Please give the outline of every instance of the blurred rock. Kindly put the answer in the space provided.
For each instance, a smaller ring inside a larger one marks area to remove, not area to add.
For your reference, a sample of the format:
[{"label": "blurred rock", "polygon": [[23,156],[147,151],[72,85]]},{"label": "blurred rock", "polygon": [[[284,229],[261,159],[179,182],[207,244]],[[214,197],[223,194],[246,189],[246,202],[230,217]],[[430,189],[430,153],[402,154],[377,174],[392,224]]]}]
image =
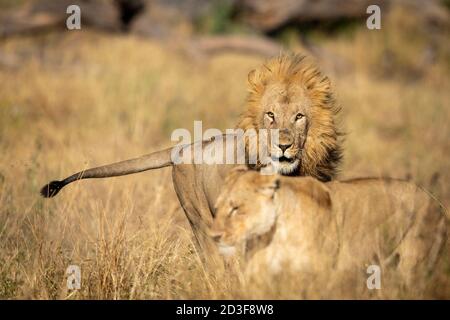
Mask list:
[{"label": "blurred rock", "polygon": [[266,0],[240,0],[238,6],[238,16],[241,21],[257,29],[264,31],[271,31],[291,22],[305,22],[320,21],[337,20],[347,18],[359,18],[367,16],[366,10],[369,5],[376,4],[384,8],[388,0],[348,0],[344,1],[338,0],[324,0],[320,1],[310,0],[280,0],[276,1]]},{"label": "blurred rock", "polygon": [[217,36],[207,36],[197,37],[191,41],[185,46],[188,53],[191,57],[199,59],[203,58],[205,56],[226,51],[238,52],[242,53],[259,55],[268,58],[278,55],[283,49],[280,44],[265,37],[255,36],[223,35],[219,35]]},{"label": "blurred rock", "polygon": [[130,26],[130,31],[141,35],[161,38],[176,35],[191,35],[194,31],[194,26],[196,22],[203,17],[211,14],[218,4],[226,5],[232,7],[236,0],[142,0],[144,4],[142,12],[132,22]]},{"label": "blurred rock", "polygon": [[191,22],[187,14],[183,13],[180,6],[172,4],[169,0],[167,4],[163,1],[148,0],[144,2],[144,6],[141,13],[130,23],[129,30],[130,32],[145,36],[157,38],[164,38],[185,33],[190,33],[191,26]]},{"label": "blurred rock", "polygon": [[90,26],[111,31],[123,30],[147,36],[164,37],[178,33],[192,33],[196,22],[203,17],[208,17],[212,19],[220,19],[222,10],[228,7],[231,11],[229,19],[257,30],[267,32],[279,29],[288,24],[337,21],[344,19],[354,19],[367,17],[366,9],[369,5],[376,4],[380,6],[384,15],[394,3],[415,8],[422,16],[426,16],[430,23],[441,25],[448,22],[448,10],[437,0],[422,1],[418,0],[300,0],[184,0],[37,0],[30,0],[21,5],[15,6],[4,12],[0,13],[0,35],[5,36],[18,33],[65,26],[65,21],[67,17],[66,8],[73,3],[81,7],[83,26]]},{"label": "blurred rock", "polygon": [[82,26],[90,26],[102,29],[113,31],[119,30],[121,26],[118,9],[114,2],[106,0],[60,0],[56,1],[50,0],[37,0],[27,2],[21,7],[8,10],[4,12],[0,13],[0,36],[7,36],[27,32],[34,32],[56,28],[66,28],[65,22],[68,16],[66,10],[69,5],[75,4],[80,6],[81,12]]},{"label": "blurred rock", "polygon": [[402,5],[415,7],[421,14],[438,23],[448,19],[448,12],[439,0],[430,0],[426,1],[416,0],[347,0],[343,1],[339,0],[280,0],[276,1],[266,0],[239,0],[236,5],[237,16],[240,21],[251,26],[256,29],[266,32],[272,31],[291,23],[296,23],[334,21],[346,19],[364,18],[368,16],[366,10],[369,5],[379,5],[382,11],[382,16],[393,5]]}]

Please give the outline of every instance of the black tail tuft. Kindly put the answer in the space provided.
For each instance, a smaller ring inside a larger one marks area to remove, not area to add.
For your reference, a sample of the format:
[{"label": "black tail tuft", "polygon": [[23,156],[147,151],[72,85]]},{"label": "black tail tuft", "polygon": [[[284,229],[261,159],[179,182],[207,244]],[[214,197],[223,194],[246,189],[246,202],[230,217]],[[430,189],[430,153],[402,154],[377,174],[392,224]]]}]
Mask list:
[{"label": "black tail tuft", "polygon": [[65,184],[61,181],[51,181],[51,182],[43,187],[40,192],[42,196],[46,198],[53,197],[61,190],[64,185]]}]

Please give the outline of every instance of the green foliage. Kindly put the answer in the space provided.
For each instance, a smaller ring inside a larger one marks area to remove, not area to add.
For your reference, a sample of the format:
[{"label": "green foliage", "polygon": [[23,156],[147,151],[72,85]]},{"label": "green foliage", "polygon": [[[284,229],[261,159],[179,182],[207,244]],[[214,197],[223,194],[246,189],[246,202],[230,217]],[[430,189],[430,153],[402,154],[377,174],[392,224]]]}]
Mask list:
[{"label": "green foliage", "polygon": [[195,21],[195,27],[198,32],[208,34],[221,34],[239,32],[245,31],[245,28],[235,21],[233,19],[234,12],[232,4],[228,1],[221,0],[217,1],[214,1],[209,11]]}]

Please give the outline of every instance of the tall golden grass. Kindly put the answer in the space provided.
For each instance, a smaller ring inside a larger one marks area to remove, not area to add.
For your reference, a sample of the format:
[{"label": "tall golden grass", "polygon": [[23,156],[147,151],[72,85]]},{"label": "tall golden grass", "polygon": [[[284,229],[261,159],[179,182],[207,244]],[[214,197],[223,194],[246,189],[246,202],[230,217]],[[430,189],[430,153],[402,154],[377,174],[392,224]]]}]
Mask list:
[{"label": "tall golden grass", "polygon": [[[132,157],[171,145],[170,134],[174,128],[192,129],[194,120],[202,120],[204,128],[232,128],[244,106],[247,73],[262,62],[261,57],[239,54],[222,53],[203,61],[195,61],[158,43],[126,35],[113,35],[84,30],[5,39],[0,42],[0,53],[5,57],[14,57],[15,64],[0,69],[0,298],[63,299],[158,299],[193,298],[320,298],[320,287],[298,290],[292,286],[292,278],[279,281],[276,288],[257,288],[241,283],[238,279],[204,269],[194,248],[191,231],[173,191],[169,169],[110,179],[83,181],[70,186],[53,199],[40,199],[39,188],[49,180],[61,178],[81,169]],[[381,31],[369,31],[362,27],[345,36],[321,40],[322,47],[343,61],[338,69],[326,59],[319,62],[330,76],[343,109],[342,122],[346,132],[345,157],[341,177],[380,175],[411,179],[429,189],[447,208],[450,204],[450,106],[449,77],[450,55],[446,33],[436,39],[421,31],[420,24],[406,13],[394,12]],[[431,297],[450,298],[450,265],[448,245],[436,272],[439,284],[430,292]],[[82,274],[82,290],[67,291],[65,270],[70,265],[80,265]],[[426,64],[422,58],[431,40],[436,54],[434,63]],[[378,292],[365,296],[375,298],[396,296]],[[343,290],[334,297],[351,297]]]}]

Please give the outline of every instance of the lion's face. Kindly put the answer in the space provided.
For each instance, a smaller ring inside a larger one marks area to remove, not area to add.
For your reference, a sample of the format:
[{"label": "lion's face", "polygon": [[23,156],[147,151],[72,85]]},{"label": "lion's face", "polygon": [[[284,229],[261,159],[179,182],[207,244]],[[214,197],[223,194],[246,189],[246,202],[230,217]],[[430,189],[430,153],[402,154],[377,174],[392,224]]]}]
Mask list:
[{"label": "lion's face", "polygon": [[253,238],[269,232],[275,223],[276,217],[276,213],[274,199],[275,192],[278,187],[278,179],[276,175],[265,176],[255,172],[255,174],[247,174],[242,176],[234,183],[227,184],[226,189],[221,194],[216,203],[216,213],[211,230],[211,235],[218,245],[221,253],[226,256],[234,254],[237,247],[244,244]]},{"label": "lion's face", "polygon": [[304,91],[300,86],[281,83],[275,83],[267,86],[261,99],[261,110],[259,127],[265,129],[274,129],[278,130],[278,141],[270,144],[269,153],[273,163],[272,163],[278,173],[284,175],[289,175],[294,173],[298,170],[301,163],[302,150],[303,150],[307,136],[309,118],[310,116],[309,111],[311,103]]},{"label": "lion's face", "polygon": [[[254,130],[258,132],[262,129],[278,129],[279,142],[269,142],[269,147],[264,152],[269,154],[273,162],[273,166],[280,175],[311,176],[323,181],[330,181],[335,175],[341,158],[340,131],[337,127],[334,119],[340,110],[334,100],[329,79],[320,72],[315,66],[301,55],[291,55],[287,54],[269,60],[262,66],[250,72],[248,77],[249,89],[246,111],[242,115],[237,127],[244,130]],[[261,162],[254,166],[257,170],[266,164],[266,154],[260,155],[261,150],[255,150],[247,145],[249,155],[254,156],[256,152]]]}]

